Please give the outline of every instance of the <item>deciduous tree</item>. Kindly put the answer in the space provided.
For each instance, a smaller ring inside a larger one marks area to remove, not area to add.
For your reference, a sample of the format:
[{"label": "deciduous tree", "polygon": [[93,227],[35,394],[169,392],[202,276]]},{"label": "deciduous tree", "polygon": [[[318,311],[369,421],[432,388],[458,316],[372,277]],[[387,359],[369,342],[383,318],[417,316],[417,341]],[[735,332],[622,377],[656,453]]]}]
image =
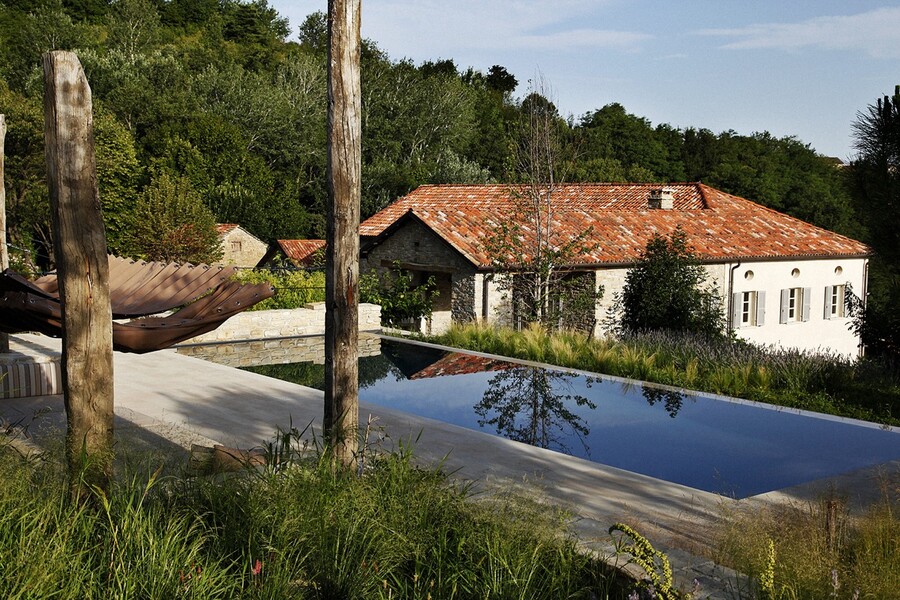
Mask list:
[{"label": "deciduous tree", "polygon": [[131,219],[126,244],[130,255],[151,261],[172,262],[209,263],[219,260],[222,254],[214,216],[205,205],[202,199],[187,179],[174,177],[164,172],[157,175],[149,186],[141,193]]},{"label": "deciduous tree", "polygon": [[546,98],[546,84],[541,80],[523,102],[520,135],[516,154],[518,183],[510,186],[509,192],[515,209],[511,215],[501,216],[487,244],[488,253],[496,270],[501,274],[497,281],[511,302],[514,318],[518,325],[535,322],[547,327],[572,327],[593,332],[593,310],[598,294],[593,271],[577,272],[572,269],[573,262],[591,247],[591,228],[575,233],[559,229],[557,194],[563,160],[565,123],[559,116],[554,104]]},{"label": "deciduous tree", "polygon": [[724,331],[724,319],[719,294],[708,284],[706,271],[699,263],[689,246],[686,234],[679,227],[667,238],[656,233],[648,243],[638,263],[628,271],[621,296],[615,301],[612,328],[620,333],[660,330],[667,330],[713,336],[722,336]]}]

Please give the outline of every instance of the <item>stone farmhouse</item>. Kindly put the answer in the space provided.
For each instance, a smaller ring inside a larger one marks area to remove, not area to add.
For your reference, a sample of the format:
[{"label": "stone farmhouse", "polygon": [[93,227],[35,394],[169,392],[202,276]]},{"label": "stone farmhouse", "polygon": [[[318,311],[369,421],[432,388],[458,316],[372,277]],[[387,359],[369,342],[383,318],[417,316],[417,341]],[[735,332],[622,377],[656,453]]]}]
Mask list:
[{"label": "stone farmhouse", "polygon": [[[850,329],[844,293],[851,292],[865,299],[869,246],[700,183],[662,185],[658,184],[559,184],[553,192],[554,231],[561,236],[577,236],[590,226],[592,247],[564,267],[576,275],[590,278],[605,291],[595,307],[592,321],[595,335],[603,335],[602,323],[617,292],[621,291],[628,269],[635,264],[654,233],[668,236],[680,225],[722,299],[728,328],[742,338],[755,343],[814,351],[827,350],[852,357],[860,353],[859,340]],[[515,199],[516,191],[507,185],[428,185],[419,187],[363,222],[361,270],[387,269],[396,263],[422,281],[433,275],[440,293],[429,325],[432,332],[442,331],[453,321],[513,322],[511,303],[498,285],[498,278],[509,275],[495,272],[484,245],[504,220],[520,218]]]}]

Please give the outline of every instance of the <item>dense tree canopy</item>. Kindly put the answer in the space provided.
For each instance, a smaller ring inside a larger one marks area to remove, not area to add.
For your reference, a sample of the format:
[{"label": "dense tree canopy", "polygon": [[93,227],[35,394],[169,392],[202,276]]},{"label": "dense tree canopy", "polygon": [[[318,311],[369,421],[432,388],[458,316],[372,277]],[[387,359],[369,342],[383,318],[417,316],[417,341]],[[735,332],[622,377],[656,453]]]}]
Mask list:
[{"label": "dense tree canopy", "polygon": [[[323,12],[312,13],[299,28],[298,42],[288,41],[288,23],[264,0],[7,0],[0,4],[0,111],[8,116],[7,175],[10,239],[33,257],[49,254],[50,243],[43,167],[40,56],[49,49],[75,49],[86,69],[96,105],[99,182],[112,251],[125,252],[122,234],[154,172],[185,179],[218,221],[237,222],[262,239],[320,237],[324,235],[327,26]],[[519,177],[515,156],[520,118],[542,101],[547,109],[557,110],[545,97],[513,97],[520,80],[500,64],[481,72],[442,57],[417,65],[407,60],[393,60],[370,39],[363,42],[363,218],[422,183],[512,181]],[[843,233],[863,235],[842,172],[802,142],[763,133],[749,136],[653,124],[611,103],[574,120],[557,114],[565,148],[555,174],[562,181],[702,181]]]},{"label": "dense tree canopy", "polygon": [[871,262],[868,304],[862,313],[862,306],[857,313],[857,325],[869,353],[900,359],[900,318],[897,307],[900,297],[900,86],[896,86],[893,96],[885,96],[861,111],[854,125],[855,147],[859,153],[850,170],[856,207],[866,233],[866,239],[876,250]]}]

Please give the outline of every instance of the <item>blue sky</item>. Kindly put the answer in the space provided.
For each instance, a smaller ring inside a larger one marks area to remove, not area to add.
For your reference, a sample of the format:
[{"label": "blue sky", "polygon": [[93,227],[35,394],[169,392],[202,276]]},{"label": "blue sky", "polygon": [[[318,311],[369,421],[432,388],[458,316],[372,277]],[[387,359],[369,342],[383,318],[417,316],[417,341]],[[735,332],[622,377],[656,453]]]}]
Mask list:
[{"label": "blue sky", "polygon": [[[515,95],[523,95],[530,79],[543,76],[561,113],[577,116],[617,101],[633,114],[678,127],[705,127],[717,133],[730,128],[741,134],[766,130],[778,136],[794,135],[821,153],[846,160],[853,156],[851,126],[858,112],[900,83],[900,3],[870,0],[671,0],[362,0],[363,36],[373,40],[395,60],[408,58],[415,62],[452,57],[459,67],[485,71],[495,64],[504,65],[521,83]],[[327,10],[326,0],[270,0],[270,5],[290,19],[293,32],[308,13]]]}]

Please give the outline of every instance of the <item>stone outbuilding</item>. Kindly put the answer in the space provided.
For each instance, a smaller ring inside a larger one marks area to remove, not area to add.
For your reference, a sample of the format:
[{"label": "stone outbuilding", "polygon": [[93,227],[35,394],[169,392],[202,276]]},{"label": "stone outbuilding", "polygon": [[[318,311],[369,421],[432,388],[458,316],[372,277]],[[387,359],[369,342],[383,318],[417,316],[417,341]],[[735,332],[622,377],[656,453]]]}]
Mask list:
[{"label": "stone outbuilding", "polygon": [[256,267],[267,251],[267,244],[237,224],[217,224],[216,228],[220,238],[221,248],[223,253],[222,264],[248,268]]}]

